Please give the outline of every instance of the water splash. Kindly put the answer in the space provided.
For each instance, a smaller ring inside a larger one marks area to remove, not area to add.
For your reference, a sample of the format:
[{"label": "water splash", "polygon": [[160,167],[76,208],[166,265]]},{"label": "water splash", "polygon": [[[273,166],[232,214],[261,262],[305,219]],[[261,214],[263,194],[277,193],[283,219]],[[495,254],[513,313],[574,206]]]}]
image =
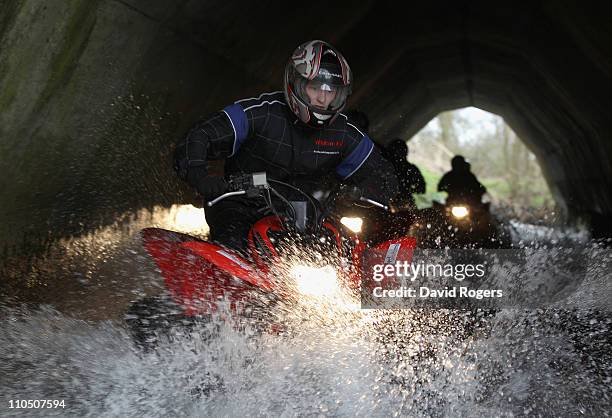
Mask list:
[{"label": "water splash", "polygon": [[271,306],[271,316],[282,319],[287,329],[280,335],[261,333],[247,324],[239,327],[231,320],[213,319],[184,334],[179,327],[151,353],[137,349],[122,321],[86,321],[45,306],[34,309],[0,306],[0,403],[7,406],[10,399],[65,399],[66,409],[32,410],[3,409],[7,416],[283,416],[306,415],[347,416],[534,416],[569,415],[606,416],[612,409],[612,350],[610,302],[612,286],[612,259],[608,251],[594,246],[587,250],[591,261],[586,277],[570,296],[545,309],[484,312],[437,310],[357,310],[344,306]]}]

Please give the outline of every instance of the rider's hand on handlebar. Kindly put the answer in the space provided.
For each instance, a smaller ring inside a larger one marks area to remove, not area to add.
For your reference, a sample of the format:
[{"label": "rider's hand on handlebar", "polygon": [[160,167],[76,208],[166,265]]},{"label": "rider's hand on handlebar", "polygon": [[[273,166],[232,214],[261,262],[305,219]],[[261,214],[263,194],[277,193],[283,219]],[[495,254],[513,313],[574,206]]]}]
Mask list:
[{"label": "rider's hand on handlebar", "polygon": [[229,187],[227,181],[223,177],[217,176],[205,176],[200,182],[198,186],[198,191],[206,200],[210,200],[219,196],[227,191]]}]

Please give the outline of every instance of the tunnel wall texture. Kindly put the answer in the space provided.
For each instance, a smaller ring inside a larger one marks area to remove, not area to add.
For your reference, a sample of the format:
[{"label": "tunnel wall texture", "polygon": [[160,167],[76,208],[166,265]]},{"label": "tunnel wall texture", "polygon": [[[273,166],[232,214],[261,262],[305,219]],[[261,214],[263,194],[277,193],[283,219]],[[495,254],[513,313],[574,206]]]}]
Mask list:
[{"label": "tunnel wall texture", "polygon": [[239,98],[280,88],[284,64],[291,50],[306,39],[319,38],[335,43],[351,63],[356,82],[351,104],[367,112],[373,123],[373,138],[382,143],[396,136],[410,137],[439,112],[471,105],[503,116],[537,156],[553,194],[570,219],[587,216],[600,234],[608,233],[611,214],[612,132],[609,122],[609,99],[612,95],[612,37],[609,17],[612,7],[606,4],[565,1],[513,2],[464,1],[430,4],[366,1],[357,3],[317,2],[287,6],[284,2],[252,2],[133,0],[3,0],[0,9],[0,133],[0,243],[17,247],[26,239],[43,240],[83,233],[143,207],[193,201],[195,196],[175,179],[169,164],[173,144],[195,120]]}]

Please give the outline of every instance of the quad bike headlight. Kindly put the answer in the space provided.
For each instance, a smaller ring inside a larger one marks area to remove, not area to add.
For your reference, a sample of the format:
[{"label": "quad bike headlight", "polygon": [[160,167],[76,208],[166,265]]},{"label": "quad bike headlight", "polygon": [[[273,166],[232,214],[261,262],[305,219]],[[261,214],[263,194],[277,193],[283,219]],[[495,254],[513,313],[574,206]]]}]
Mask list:
[{"label": "quad bike headlight", "polygon": [[340,222],[350,230],[355,233],[357,233],[361,232],[363,223],[363,219],[359,217],[341,217]]},{"label": "quad bike headlight", "polygon": [[451,212],[454,217],[458,219],[462,219],[468,216],[469,212],[468,208],[465,206],[454,206],[451,208]]},{"label": "quad bike headlight", "polygon": [[317,267],[302,265],[297,265],[292,268],[291,273],[294,278],[295,278],[298,290],[302,294],[312,296],[328,296],[336,293],[339,289],[336,272],[333,266]]}]

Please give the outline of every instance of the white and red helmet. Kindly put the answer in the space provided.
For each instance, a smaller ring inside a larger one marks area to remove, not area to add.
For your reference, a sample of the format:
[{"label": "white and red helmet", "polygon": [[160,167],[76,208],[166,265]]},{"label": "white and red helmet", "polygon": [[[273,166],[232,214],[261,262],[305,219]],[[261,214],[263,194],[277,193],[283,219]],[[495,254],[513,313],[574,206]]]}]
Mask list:
[{"label": "white and red helmet", "polygon": [[[328,43],[318,40],[313,40],[300,45],[293,53],[286,66],[284,80],[284,92],[287,103],[295,115],[304,123],[314,127],[324,127],[333,121],[345,106],[347,98],[351,93],[352,74],[347,62],[340,52]],[[306,84],[310,81],[319,82],[324,90],[336,90],[336,95],[326,110],[311,105],[305,90]]]}]

